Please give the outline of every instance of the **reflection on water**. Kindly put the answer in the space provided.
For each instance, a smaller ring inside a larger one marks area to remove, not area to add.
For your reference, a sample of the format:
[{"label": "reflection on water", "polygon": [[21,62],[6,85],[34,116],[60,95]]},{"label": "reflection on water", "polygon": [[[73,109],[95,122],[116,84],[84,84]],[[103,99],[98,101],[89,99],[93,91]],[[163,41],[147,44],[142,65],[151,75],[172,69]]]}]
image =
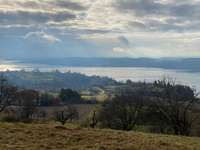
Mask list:
[{"label": "reflection on water", "polygon": [[58,69],[58,70],[62,72],[66,72],[68,71],[82,73],[91,76],[91,75],[106,76],[113,78],[119,81],[124,81],[128,79],[132,80],[133,81],[142,81],[151,82],[155,80],[161,79],[164,77],[169,77],[173,79],[178,83],[185,84],[195,88],[199,91],[200,91],[200,72],[198,73],[194,73],[181,71],[153,68],[144,68],[124,67],[71,67],[55,66],[41,65],[21,64],[19,65],[11,63],[7,63],[3,62],[5,63],[1,63],[0,68],[1,71],[12,70],[19,70],[23,69],[27,70],[40,69],[40,71],[50,71]]},{"label": "reflection on water", "polygon": [[28,65],[20,64],[20,65],[16,62],[12,61],[8,61],[0,60],[0,71],[5,71],[9,70],[12,71],[16,70],[20,70],[24,68],[27,68]]}]

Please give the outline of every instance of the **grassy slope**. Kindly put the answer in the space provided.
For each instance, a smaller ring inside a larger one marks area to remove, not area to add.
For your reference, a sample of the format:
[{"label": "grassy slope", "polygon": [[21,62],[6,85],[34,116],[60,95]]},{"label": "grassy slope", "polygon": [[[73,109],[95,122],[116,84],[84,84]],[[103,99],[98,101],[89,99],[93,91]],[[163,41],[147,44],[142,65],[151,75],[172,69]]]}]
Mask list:
[{"label": "grassy slope", "polygon": [[30,150],[57,149],[61,150],[64,149],[119,149],[142,150],[200,150],[200,138],[176,137],[177,136],[158,135],[131,132],[127,132],[108,130],[100,130],[84,129],[68,127],[66,128],[61,127],[54,124],[51,125],[37,124],[28,125],[24,124],[16,124],[0,123],[0,149],[4,150],[11,149],[9,150],[17,149],[21,150],[26,149]]}]

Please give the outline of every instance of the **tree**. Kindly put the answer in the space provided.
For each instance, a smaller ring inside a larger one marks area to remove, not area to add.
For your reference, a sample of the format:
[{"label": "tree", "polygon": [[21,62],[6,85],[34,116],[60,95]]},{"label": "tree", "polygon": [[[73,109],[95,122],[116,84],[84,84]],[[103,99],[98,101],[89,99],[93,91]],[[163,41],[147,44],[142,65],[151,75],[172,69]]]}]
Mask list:
[{"label": "tree", "polygon": [[192,126],[197,119],[199,118],[199,114],[195,114],[194,112],[195,106],[199,101],[199,100],[196,95],[194,90],[187,86],[179,85],[175,84],[175,82],[165,80],[157,82],[155,84],[158,89],[160,89],[155,96],[156,97],[154,100],[155,108],[157,112],[162,120],[160,120],[171,127],[175,135],[185,135],[187,136],[190,135]]},{"label": "tree", "polygon": [[31,119],[32,116],[36,110],[37,103],[38,101],[39,93],[37,91],[31,90],[22,90],[24,91],[19,91],[18,94],[18,102],[21,109],[21,116],[22,118],[20,119],[26,120],[24,121]]},{"label": "tree", "polygon": [[74,104],[83,102],[81,100],[81,97],[79,93],[70,89],[61,89],[59,96],[62,102],[69,104]]},{"label": "tree", "polygon": [[8,82],[6,78],[2,76],[0,76],[0,112],[4,111],[6,107],[10,106],[15,101],[16,97],[17,88],[12,86],[8,84]]},{"label": "tree", "polygon": [[104,102],[102,105],[102,107],[99,113],[99,120],[103,126],[103,127],[107,127],[113,129],[128,130],[132,130],[138,122],[140,113],[141,111],[142,110],[144,97],[138,93],[141,93],[139,92],[132,92],[130,93],[124,93],[113,98],[112,100]]},{"label": "tree", "polygon": [[42,93],[44,94],[41,94],[40,98],[39,102],[40,100],[39,105],[42,106],[52,106],[53,104],[54,97],[51,95],[47,93]]},{"label": "tree", "polygon": [[78,114],[79,116],[77,109],[73,106],[69,106],[68,104],[68,106],[61,110],[57,111],[56,111],[54,115],[55,115],[55,120],[59,122],[63,125],[68,121],[71,121],[78,118]]}]

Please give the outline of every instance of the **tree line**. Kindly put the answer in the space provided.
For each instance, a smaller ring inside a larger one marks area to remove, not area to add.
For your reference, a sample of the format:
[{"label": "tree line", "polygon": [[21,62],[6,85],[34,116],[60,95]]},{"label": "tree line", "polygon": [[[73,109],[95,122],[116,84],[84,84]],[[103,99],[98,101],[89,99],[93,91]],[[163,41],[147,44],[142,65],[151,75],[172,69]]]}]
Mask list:
[{"label": "tree line", "polygon": [[[64,111],[68,110],[69,113],[76,113],[76,111],[74,107],[70,107],[69,105],[76,104],[84,104],[88,103],[83,100],[78,92],[71,89],[61,89],[58,95],[55,96],[55,95],[47,93],[41,93],[35,90],[29,89],[22,89],[9,83],[7,79],[3,76],[0,76],[0,113],[5,111],[8,115],[9,114],[6,119],[8,120],[17,121],[17,120],[27,122],[31,121],[33,119],[34,115],[37,111],[38,106],[39,107],[58,106],[67,106],[64,110]],[[58,114],[61,112],[56,112],[55,115],[55,119],[58,118]],[[71,119],[75,116],[71,115],[69,115],[67,121],[69,118]],[[45,114],[45,112],[43,112],[43,117]],[[77,113],[76,116],[78,116]]]},{"label": "tree line", "polygon": [[195,90],[187,86],[179,85],[172,81],[166,80],[156,81],[155,83],[146,85],[145,83],[140,87],[136,89],[127,88],[126,90],[117,93],[115,97],[110,100],[104,102],[99,110],[97,117],[99,121],[100,126],[113,129],[126,130],[133,130],[140,126],[144,126],[148,127],[154,132],[165,133],[169,133],[179,135],[183,135],[187,136],[192,134],[193,127],[196,125],[200,125],[200,108],[198,95]]},{"label": "tree line", "polygon": [[81,98],[81,97],[80,93],[74,90],[70,89],[61,89],[58,93],[58,95],[53,94],[46,92],[41,92],[34,90],[18,88],[17,86],[13,86],[12,84],[9,84],[8,79],[3,76],[1,76],[0,79],[0,112],[4,110],[7,106],[12,105],[16,105],[14,106],[20,105],[18,106],[22,105],[23,101],[22,99],[27,99],[27,101],[31,101],[37,106],[58,106],[64,104],[81,104],[86,102]]},{"label": "tree line", "polygon": [[[161,81],[156,81],[153,83],[135,83],[128,81],[123,88],[116,89],[116,92],[107,100],[99,104],[98,108],[91,111],[87,119],[87,125],[92,128],[98,127],[101,128],[107,128],[130,131],[131,130],[136,130],[139,128],[144,127],[152,132],[182,135],[188,136],[193,134],[195,126],[200,126],[200,100],[196,91],[188,86],[177,84],[173,81],[165,79]],[[64,124],[67,122],[78,118],[79,114],[78,110],[72,104],[84,104],[79,93],[70,89],[61,89],[57,97],[45,93],[41,94],[34,90],[20,89],[14,86],[10,85],[4,77],[0,77],[0,112],[6,111],[13,111],[18,113],[20,117],[20,120],[28,120],[32,119],[37,106],[53,106],[66,105],[66,107],[54,113],[54,119]]]},{"label": "tree line", "polygon": [[28,89],[33,89],[41,91],[57,91],[57,92],[62,88],[69,88],[75,90],[80,90],[93,87],[94,86],[99,86],[114,85],[118,83],[116,81],[112,79],[107,77],[91,76],[87,76],[83,74],[70,72],[70,71],[63,73],[57,70],[49,72],[42,72],[38,70],[28,71],[22,70],[20,71],[10,71],[0,72],[0,74],[4,74],[5,77],[14,85]]}]

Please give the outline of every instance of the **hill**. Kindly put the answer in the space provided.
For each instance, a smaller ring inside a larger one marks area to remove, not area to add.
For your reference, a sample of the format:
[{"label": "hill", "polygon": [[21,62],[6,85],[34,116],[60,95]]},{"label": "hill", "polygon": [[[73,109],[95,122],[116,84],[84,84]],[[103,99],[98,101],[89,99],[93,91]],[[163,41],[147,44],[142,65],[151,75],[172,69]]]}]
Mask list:
[{"label": "hill", "polygon": [[144,133],[128,132],[110,130],[98,129],[93,129],[77,128],[68,126],[64,127],[58,126],[54,124],[20,124],[0,123],[0,149],[6,150],[17,149],[24,150],[22,149],[36,150],[40,149],[42,150],[57,149],[61,150],[68,149],[119,149],[142,150],[199,150],[200,146],[200,138],[181,137],[165,135],[147,134]]},{"label": "hill", "polygon": [[104,86],[116,84],[116,81],[112,79],[107,77],[91,76],[87,76],[83,74],[70,72],[62,73],[56,70],[51,72],[41,72],[38,70],[31,71],[27,71],[21,70],[23,71],[12,71],[0,72],[0,74],[2,74],[7,78],[10,83],[19,87],[44,91],[57,91],[61,89],[62,88],[68,88],[76,90],[78,90],[90,88],[96,86]]}]

